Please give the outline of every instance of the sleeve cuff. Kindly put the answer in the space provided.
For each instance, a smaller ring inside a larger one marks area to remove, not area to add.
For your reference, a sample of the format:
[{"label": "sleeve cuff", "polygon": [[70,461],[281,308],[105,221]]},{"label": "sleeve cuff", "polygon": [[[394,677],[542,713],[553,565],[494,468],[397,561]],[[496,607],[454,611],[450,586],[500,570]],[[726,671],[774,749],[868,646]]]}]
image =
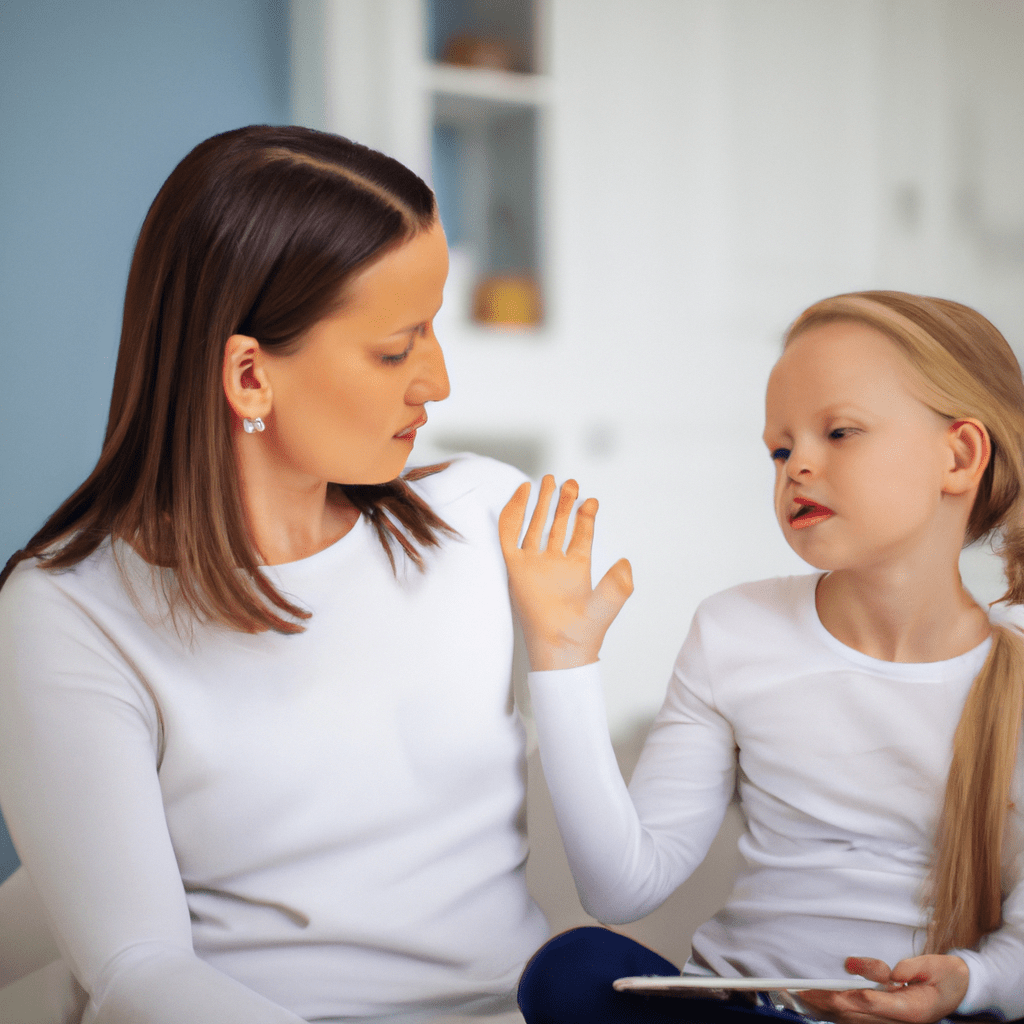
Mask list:
[{"label": "sleeve cuff", "polygon": [[969,980],[967,992],[955,1012],[962,1015],[972,1015],[984,1012],[993,1008],[986,999],[984,969],[982,958],[974,950],[950,950],[950,955],[958,956],[967,964],[969,971]]}]

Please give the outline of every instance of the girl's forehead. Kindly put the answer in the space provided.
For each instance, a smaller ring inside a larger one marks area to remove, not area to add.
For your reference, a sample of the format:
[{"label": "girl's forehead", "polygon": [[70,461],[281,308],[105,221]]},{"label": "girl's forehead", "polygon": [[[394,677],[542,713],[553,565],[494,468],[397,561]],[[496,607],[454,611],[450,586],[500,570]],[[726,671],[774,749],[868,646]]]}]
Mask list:
[{"label": "girl's forehead", "polygon": [[783,411],[790,406],[829,406],[846,403],[892,406],[921,400],[912,370],[895,343],[882,333],[862,324],[847,322],[834,322],[808,328],[790,341],[769,376],[766,400],[769,413]]}]

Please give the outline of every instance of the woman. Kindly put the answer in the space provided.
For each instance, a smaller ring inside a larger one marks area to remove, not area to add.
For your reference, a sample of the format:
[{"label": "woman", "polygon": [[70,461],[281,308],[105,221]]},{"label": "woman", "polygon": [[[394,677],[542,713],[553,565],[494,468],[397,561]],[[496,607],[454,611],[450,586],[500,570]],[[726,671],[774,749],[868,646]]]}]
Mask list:
[{"label": "woman", "polygon": [[195,148],[169,177],[146,218],[131,267],[107,436],[96,470],[9,564],[0,598],[0,799],[26,873],[4,886],[6,904],[38,898],[63,959],[84,991],[84,1022],[272,1024],[310,1020],[426,1020],[439,1013],[489,1014],[515,1006],[510,993],[525,959],[547,930],[524,885],[521,829],[523,734],[508,694],[513,629],[495,519],[522,476],[491,460],[465,457],[400,478],[429,403],[449,394],[445,365],[432,328],[447,271],[447,251],[433,196],[421,180],[392,159],[339,138],[301,128],[257,126],[218,135]]}]

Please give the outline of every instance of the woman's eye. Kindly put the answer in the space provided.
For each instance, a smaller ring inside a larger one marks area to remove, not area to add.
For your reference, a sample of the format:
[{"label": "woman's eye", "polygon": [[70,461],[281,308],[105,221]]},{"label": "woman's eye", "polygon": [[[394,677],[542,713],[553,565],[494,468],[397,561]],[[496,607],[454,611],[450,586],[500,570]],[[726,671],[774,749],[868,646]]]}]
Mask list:
[{"label": "woman's eye", "polygon": [[791,453],[789,449],[780,447],[772,450],[771,455],[772,460],[785,462],[787,461]]},{"label": "woman's eye", "polygon": [[409,354],[412,348],[408,348],[400,353],[393,355],[382,355],[381,358],[384,363],[391,365],[399,364],[405,361]]}]

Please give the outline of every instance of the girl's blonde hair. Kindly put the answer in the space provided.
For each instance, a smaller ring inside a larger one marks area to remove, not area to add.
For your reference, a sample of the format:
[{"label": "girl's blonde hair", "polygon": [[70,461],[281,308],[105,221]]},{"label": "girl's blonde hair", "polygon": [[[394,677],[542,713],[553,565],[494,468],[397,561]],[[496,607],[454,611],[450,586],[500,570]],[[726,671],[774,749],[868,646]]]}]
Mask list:
[{"label": "girl's blonde hair", "polygon": [[[981,420],[990,434],[991,454],[970,514],[964,545],[998,534],[1008,585],[1001,602],[1024,604],[1024,384],[1018,362],[1002,334],[977,311],[955,302],[897,292],[875,291],[834,296],[812,305],[792,324],[785,344],[812,327],[835,321],[852,321],[872,327],[894,342],[917,374],[928,406],[949,419],[969,417]],[[929,892],[931,912],[926,951],[936,953],[976,946],[980,939],[1000,926],[1002,917],[1001,854],[1024,711],[1024,640],[1017,630],[996,626],[989,655],[968,694],[954,738],[944,802],[937,829]]]}]

